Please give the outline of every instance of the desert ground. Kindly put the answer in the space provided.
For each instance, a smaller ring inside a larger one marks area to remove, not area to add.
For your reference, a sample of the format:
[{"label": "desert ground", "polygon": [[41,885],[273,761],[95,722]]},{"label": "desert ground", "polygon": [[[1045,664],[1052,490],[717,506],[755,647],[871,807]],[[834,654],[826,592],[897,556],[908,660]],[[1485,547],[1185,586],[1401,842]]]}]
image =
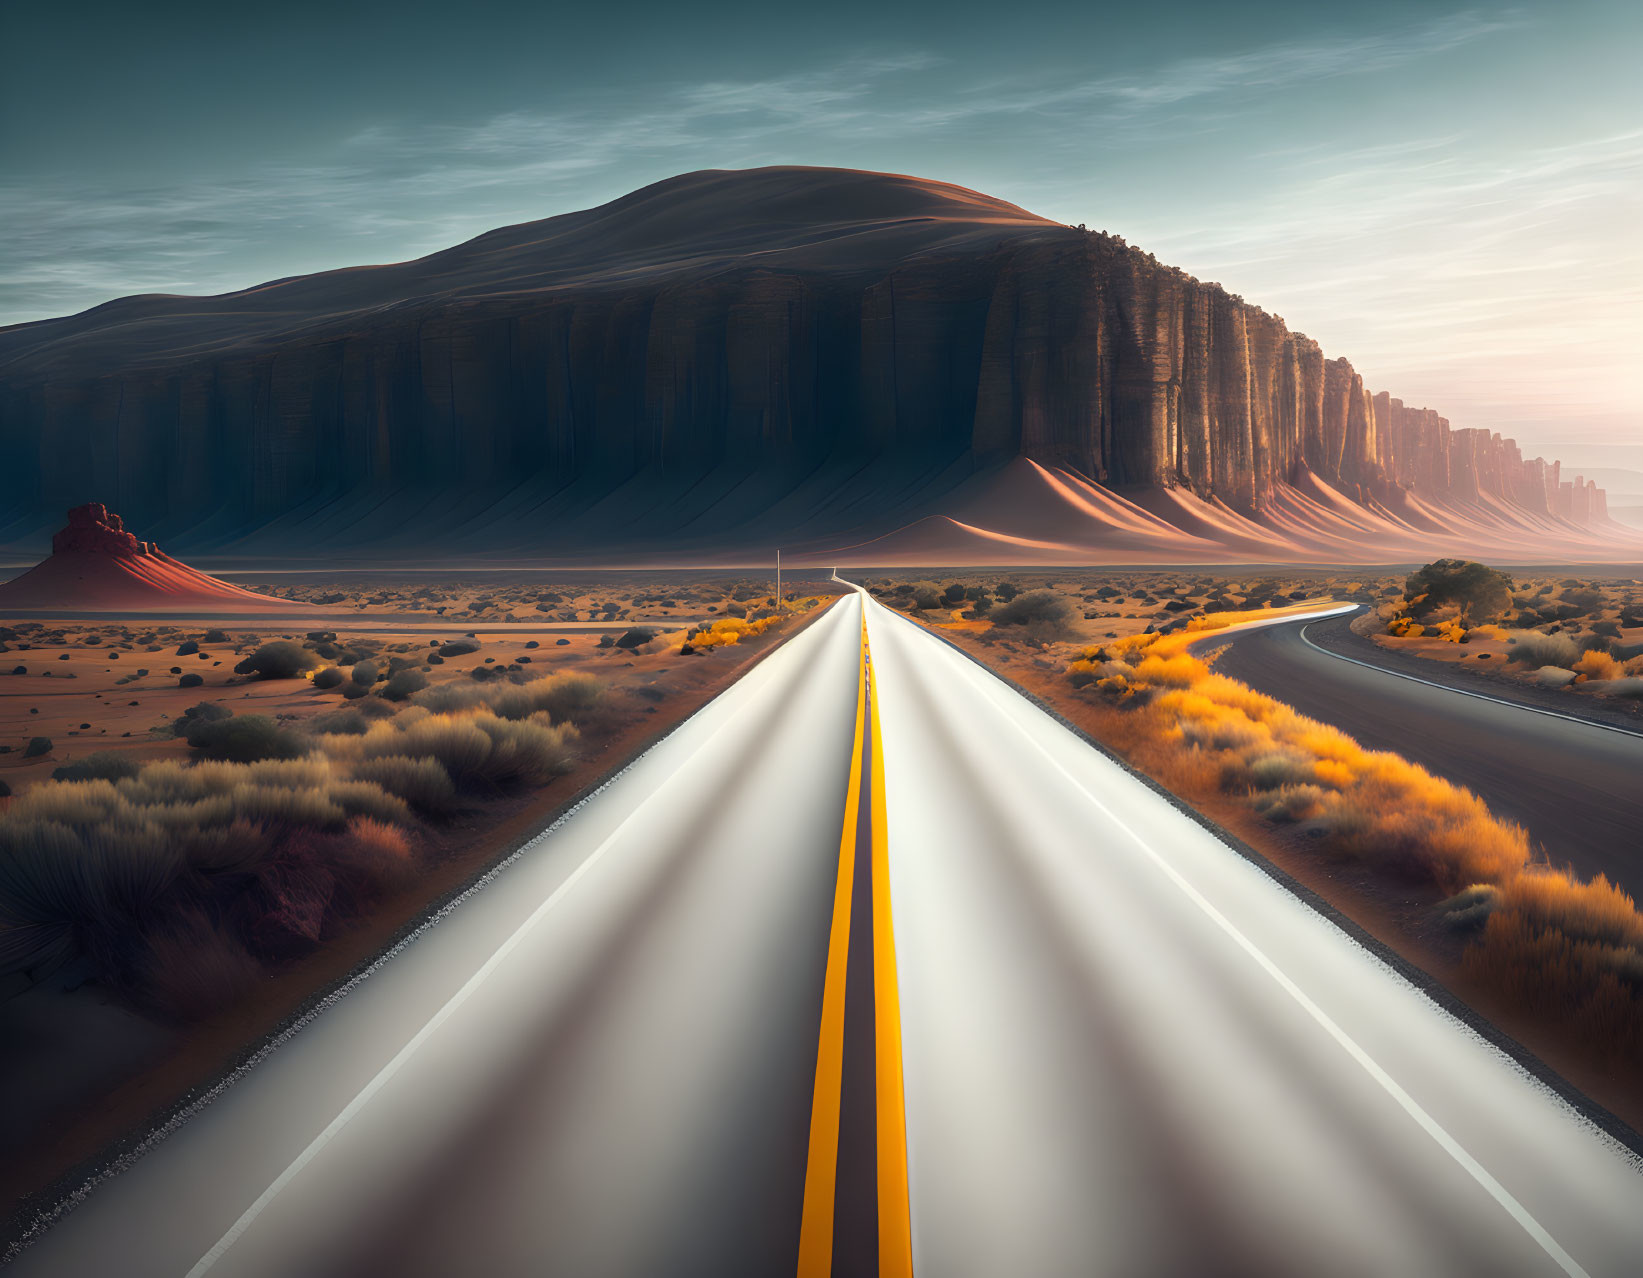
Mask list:
[{"label": "desert ground", "polygon": [[[102,904],[37,953],[11,956],[0,992],[0,1036],[22,1045],[0,1070],[6,1203],[12,1207],[234,1067],[250,1050],[732,682],[841,588],[810,573],[785,582],[778,602],[772,578],[632,573],[613,576],[518,574],[282,577],[271,589],[314,610],[285,616],[91,616],[13,619],[0,633],[0,840],[33,846],[44,821],[153,873],[140,906]],[[488,759],[458,760],[453,743],[423,738],[419,759],[387,760],[365,742],[438,725],[471,735],[476,723],[492,732]],[[217,790],[162,795],[186,815],[155,845],[147,835],[158,799],[140,788],[181,784]],[[204,851],[210,833],[247,844],[252,860],[230,868]],[[10,901],[26,886],[6,882]]]},{"label": "desert ground", "polygon": [[[183,1096],[231,1070],[250,1051],[746,670],[844,588],[812,569],[786,581],[736,574],[508,572],[246,573],[235,583],[298,606],[290,615],[22,617],[0,628],[0,838],[30,839],[47,820],[93,843],[115,829],[155,876],[141,909],[112,910],[10,969],[0,1029],[30,1046],[2,1076],[8,1202],[39,1201],[55,1178],[82,1173],[121,1136],[163,1121]],[[1488,608],[1431,604],[1411,583],[1413,570],[1236,569],[885,570],[844,574],[1025,689],[1335,911],[1513,1033],[1607,1106],[1637,1122],[1643,1105],[1627,1078],[1642,1022],[1633,1006],[1594,1010],[1580,976],[1557,995],[1579,1012],[1572,1022],[1502,992],[1502,972],[1534,985],[1540,969],[1501,947],[1491,916],[1510,921],[1545,883],[1521,831],[1495,818],[1482,801],[1390,756],[1376,755],[1213,674],[1216,628],[1346,602],[1366,605],[1353,627],[1368,641],[1450,679],[1455,668],[1561,699],[1643,707],[1643,590],[1626,571],[1516,570]],[[1358,808],[1373,803],[1435,817],[1421,835],[1454,859],[1410,872],[1407,836],[1379,839]],[[164,826],[186,849],[180,872],[138,837],[166,798],[201,815],[201,829]],[[1635,920],[1630,899],[1605,885],[1566,881],[1557,889],[1581,910],[1597,905]],[[1277,763],[1238,744],[1251,716],[1258,736],[1288,724]],[[256,846],[248,864],[227,864],[220,844],[241,833]],[[321,808],[270,794],[309,789]]]}]

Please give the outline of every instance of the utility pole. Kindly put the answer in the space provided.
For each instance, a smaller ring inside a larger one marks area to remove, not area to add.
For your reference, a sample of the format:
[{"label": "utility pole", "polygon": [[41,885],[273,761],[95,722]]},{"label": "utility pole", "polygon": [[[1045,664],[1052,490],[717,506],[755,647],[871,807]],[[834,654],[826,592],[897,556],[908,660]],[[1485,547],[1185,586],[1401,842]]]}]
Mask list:
[{"label": "utility pole", "polygon": [[779,610],[782,605],[780,553],[779,547],[776,551],[776,604]]}]

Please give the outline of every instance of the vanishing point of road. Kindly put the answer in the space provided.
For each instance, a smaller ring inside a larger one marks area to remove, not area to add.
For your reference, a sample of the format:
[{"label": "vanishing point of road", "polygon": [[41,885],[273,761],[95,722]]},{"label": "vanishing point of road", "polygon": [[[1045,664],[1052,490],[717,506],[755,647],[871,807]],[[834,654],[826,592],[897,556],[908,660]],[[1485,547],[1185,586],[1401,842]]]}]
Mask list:
[{"label": "vanishing point of road", "polygon": [[100,1184],[16,1259],[16,1273],[133,1278],[556,1275],[572,1278],[726,1278],[733,1275],[1034,1276],[1633,1275],[1643,1271],[1643,1179],[1632,1156],[1490,1045],[1206,829],[960,653],[856,591],[782,646],[119,1175]]}]

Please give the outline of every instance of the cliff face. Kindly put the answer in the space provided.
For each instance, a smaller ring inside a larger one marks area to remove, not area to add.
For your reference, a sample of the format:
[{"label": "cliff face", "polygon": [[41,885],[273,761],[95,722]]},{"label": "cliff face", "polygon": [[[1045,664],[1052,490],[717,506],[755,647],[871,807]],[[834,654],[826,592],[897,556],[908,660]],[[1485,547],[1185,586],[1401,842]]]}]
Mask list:
[{"label": "cliff face", "polygon": [[[1353,368],[1263,311],[1106,236],[1063,227],[957,188],[827,170],[765,170],[678,178],[601,209],[500,232],[416,264],[307,277],[220,299],[132,298],[73,318],[0,330],[0,503],[18,515],[104,500],[167,537],[218,542],[342,506],[364,512],[393,494],[493,495],[528,485],[538,498],[518,514],[545,537],[644,477],[645,504],[618,513],[652,537],[670,534],[670,519],[708,534],[767,505],[780,532],[782,480],[706,513],[683,498],[715,472],[791,476],[889,467],[923,475],[970,472],[1023,455],[1075,470],[1109,487],[1180,486],[1257,517],[1277,487],[1305,468],[1361,502],[1407,490],[1430,499],[1501,502],[1583,523],[1603,518],[1601,492],[1561,481],[1556,463],[1522,459],[1514,443],[1369,391]],[[800,182],[831,218],[808,226],[787,213],[772,241],[770,199]],[[354,535],[388,544],[415,534],[361,517]],[[844,503],[811,532],[867,518]],[[716,231],[710,243],[684,213],[669,221],[669,199]]]}]

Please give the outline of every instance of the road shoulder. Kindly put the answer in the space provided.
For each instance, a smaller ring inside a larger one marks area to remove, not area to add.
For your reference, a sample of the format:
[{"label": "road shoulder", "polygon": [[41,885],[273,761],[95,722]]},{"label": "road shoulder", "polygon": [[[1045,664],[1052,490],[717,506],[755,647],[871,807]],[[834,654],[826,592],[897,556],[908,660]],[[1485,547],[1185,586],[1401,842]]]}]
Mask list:
[{"label": "road shoulder", "polygon": [[[1351,629],[1354,615],[1311,622],[1301,628],[1305,639],[1317,648],[1331,655],[1353,660],[1391,674],[1404,676],[1456,691],[1483,696],[1531,710],[1547,712],[1603,726],[1643,734],[1643,701],[1630,701],[1535,687],[1503,673],[1423,658],[1392,650]],[[1228,641],[1235,641],[1236,635],[1227,635]]]}]

